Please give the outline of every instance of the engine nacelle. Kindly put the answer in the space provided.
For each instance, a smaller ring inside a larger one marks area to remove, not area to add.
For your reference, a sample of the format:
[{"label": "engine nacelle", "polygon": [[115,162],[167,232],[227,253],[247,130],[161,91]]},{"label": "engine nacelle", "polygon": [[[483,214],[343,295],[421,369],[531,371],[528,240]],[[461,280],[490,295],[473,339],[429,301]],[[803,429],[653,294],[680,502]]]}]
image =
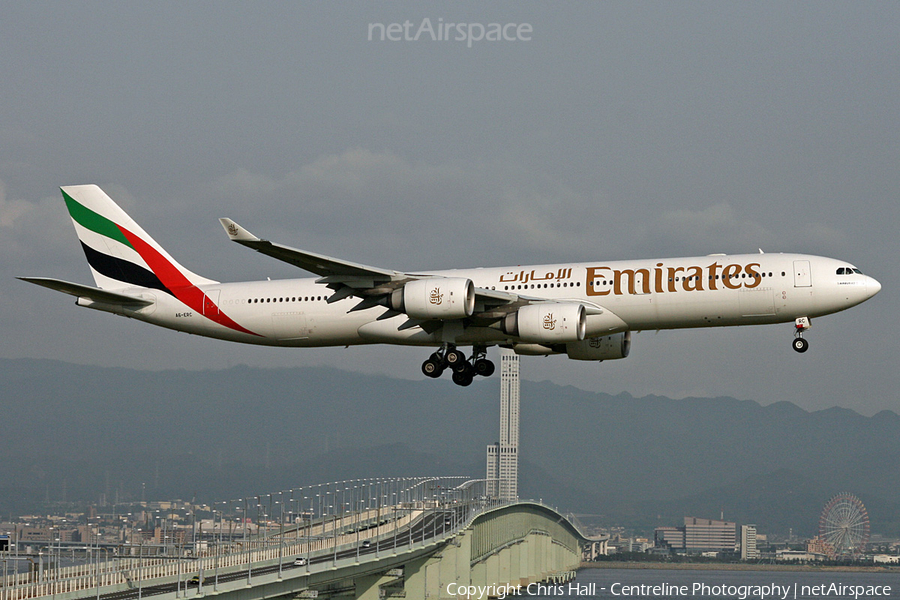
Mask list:
[{"label": "engine nacelle", "polygon": [[631,332],[627,331],[607,336],[591,338],[581,341],[566,344],[566,353],[570,359],[596,361],[626,358],[629,354],[631,343]]},{"label": "engine nacelle", "polygon": [[515,336],[523,341],[541,344],[552,344],[581,341],[585,337],[586,319],[584,306],[579,303],[541,303],[527,305],[506,316],[501,324],[504,333]]},{"label": "engine nacelle", "polygon": [[390,299],[390,306],[393,310],[404,312],[412,318],[425,320],[432,319],[457,319],[470,316],[474,313],[475,300],[474,285],[472,281],[466,278],[429,278],[411,281],[392,293]]}]

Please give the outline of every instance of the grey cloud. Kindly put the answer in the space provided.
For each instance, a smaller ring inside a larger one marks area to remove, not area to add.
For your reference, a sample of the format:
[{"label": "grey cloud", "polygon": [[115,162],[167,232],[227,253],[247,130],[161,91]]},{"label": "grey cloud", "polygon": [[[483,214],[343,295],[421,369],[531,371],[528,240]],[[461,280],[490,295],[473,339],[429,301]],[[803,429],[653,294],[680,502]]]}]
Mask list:
[{"label": "grey cloud", "polygon": [[10,197],[4,183],[0,180],[0,251],[6,261],[46,260],[67,247],[68,237],[71,233],[71,225],[67,214],[60,206],[61,200],[50,198],[43,198],[32,200]]},{"label": "grey cloud", "polygon": [[764,224],[744,215],[728,203],[719,203],[699,210],[679,209],[661,212],[648,227],[644,235],[649,245],[684,248],[686,252],[704,254],[714,252],[741,253],[754,252],[758,249],[777,251],[784,250],[786,236],[791,237],[790,244],[824,247],[841,245],[846,239],[846,234],[823,223],[805,222],[794,230]]},{"label": "grey cloud", "polygon": [[[498,161],[493,163],[456,161],[437,164],[408,160],[393,152],[354,148],[338,154],[323,155],[280,178],[240,169],[214,181],[211,187],[224,206],[237,211],[265,208],[266,214],[255,214],[253,218],[263,218],[276,228],[285,219],[309,233],[326,230],[340,239],[358,239],[362,233],[387,243],[422,244],[419,253],[433,249],[436,264],[448,264],[447,258],[440,256],[441,247],[471,248],[474,261],[478,251],[501,245],[510,259],[520,252],[517,262],[547,256],[570,259],[591,245],[601,206],[586,199],[566,185],[545,174],[535,173],[515,164]],[[459,254],[454,253],[451,266],[459,266]]]}]

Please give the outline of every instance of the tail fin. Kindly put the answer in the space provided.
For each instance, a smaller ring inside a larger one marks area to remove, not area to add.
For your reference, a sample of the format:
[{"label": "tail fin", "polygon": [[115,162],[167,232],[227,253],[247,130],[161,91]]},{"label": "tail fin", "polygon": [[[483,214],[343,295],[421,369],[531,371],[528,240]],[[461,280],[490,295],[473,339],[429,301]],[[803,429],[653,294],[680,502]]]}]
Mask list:
[{"label": "tail fin", "polygon": [[97,185],[62,186],[61,191],[96,283],[100,289],[112,290],[137,286],[158,289],[170,293],[173,288],[217,282],[202,277],[181,266],[105,193]]}]

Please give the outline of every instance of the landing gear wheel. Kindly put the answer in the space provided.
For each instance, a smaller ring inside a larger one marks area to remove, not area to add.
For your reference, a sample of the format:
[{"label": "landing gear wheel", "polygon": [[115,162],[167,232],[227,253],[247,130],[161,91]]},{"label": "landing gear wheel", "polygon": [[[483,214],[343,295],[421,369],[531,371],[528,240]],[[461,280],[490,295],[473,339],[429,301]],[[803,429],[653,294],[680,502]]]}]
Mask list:
[{"label": "landing gear wheel", "polygon": [[464,387],[469,385],[473,382],[474,374],[471,368],[465,368],[459,371],[455,371],[452,375],[452,379],[454,383],[460,386]]},{"label": "landing gear wheel", "polygon": [[809,344],[807,340],[801,337],[797,337],[792,341],[792,346],[795,351],[799,353],[803,353],[808,350]]},{"label": "landing gear wheel", "polygon": [[495,371],[495,366],[493,362],[485,358],[483,358],[475,361],[473,365],[474,370],[477,375],[484,377],[490,377]]},{"label": "landing gear wheel", "polygon": [[427,376],[433,378],[439,378],[445,369],[444,363],[439,358],[435,358],[436,355],[431,355],[433,356],[422,363],[422,372]]},{"label": "landing gear wheel", "polygon": [[450,350],[446,353],[444,358],[448,366],[456,372],[459,372],[466,368],[467,362],[464,354],[455,348]]}]

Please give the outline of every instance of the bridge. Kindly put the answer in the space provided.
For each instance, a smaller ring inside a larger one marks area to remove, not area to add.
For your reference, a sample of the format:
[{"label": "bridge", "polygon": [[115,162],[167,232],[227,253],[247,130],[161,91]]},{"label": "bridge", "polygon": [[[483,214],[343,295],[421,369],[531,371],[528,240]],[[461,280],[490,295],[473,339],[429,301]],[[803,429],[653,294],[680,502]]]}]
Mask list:
[{"label": "bridge", "polygon": [[150,544],[143,535],[112,547],[90,548],[90,563],[42,568],[3,577],[2,600],[24,600],[49,597],[55,600],[141,600],[152,595],[160,600],[214,596],[229,600],[261,600],[265,598],[464,598],[476,588],[472,596],[496,596],[513,587],[520,590],[539,582],[563,582],[572,577],[584,554],[604,540],[587,538],[569,519],[542,503],[529,501],[503,502],[485,495],[486,481],[454,477],[353,480],[217,503],[208,509],[208,517],[191,526],[190,539],[165,536],[164,543]]}]

